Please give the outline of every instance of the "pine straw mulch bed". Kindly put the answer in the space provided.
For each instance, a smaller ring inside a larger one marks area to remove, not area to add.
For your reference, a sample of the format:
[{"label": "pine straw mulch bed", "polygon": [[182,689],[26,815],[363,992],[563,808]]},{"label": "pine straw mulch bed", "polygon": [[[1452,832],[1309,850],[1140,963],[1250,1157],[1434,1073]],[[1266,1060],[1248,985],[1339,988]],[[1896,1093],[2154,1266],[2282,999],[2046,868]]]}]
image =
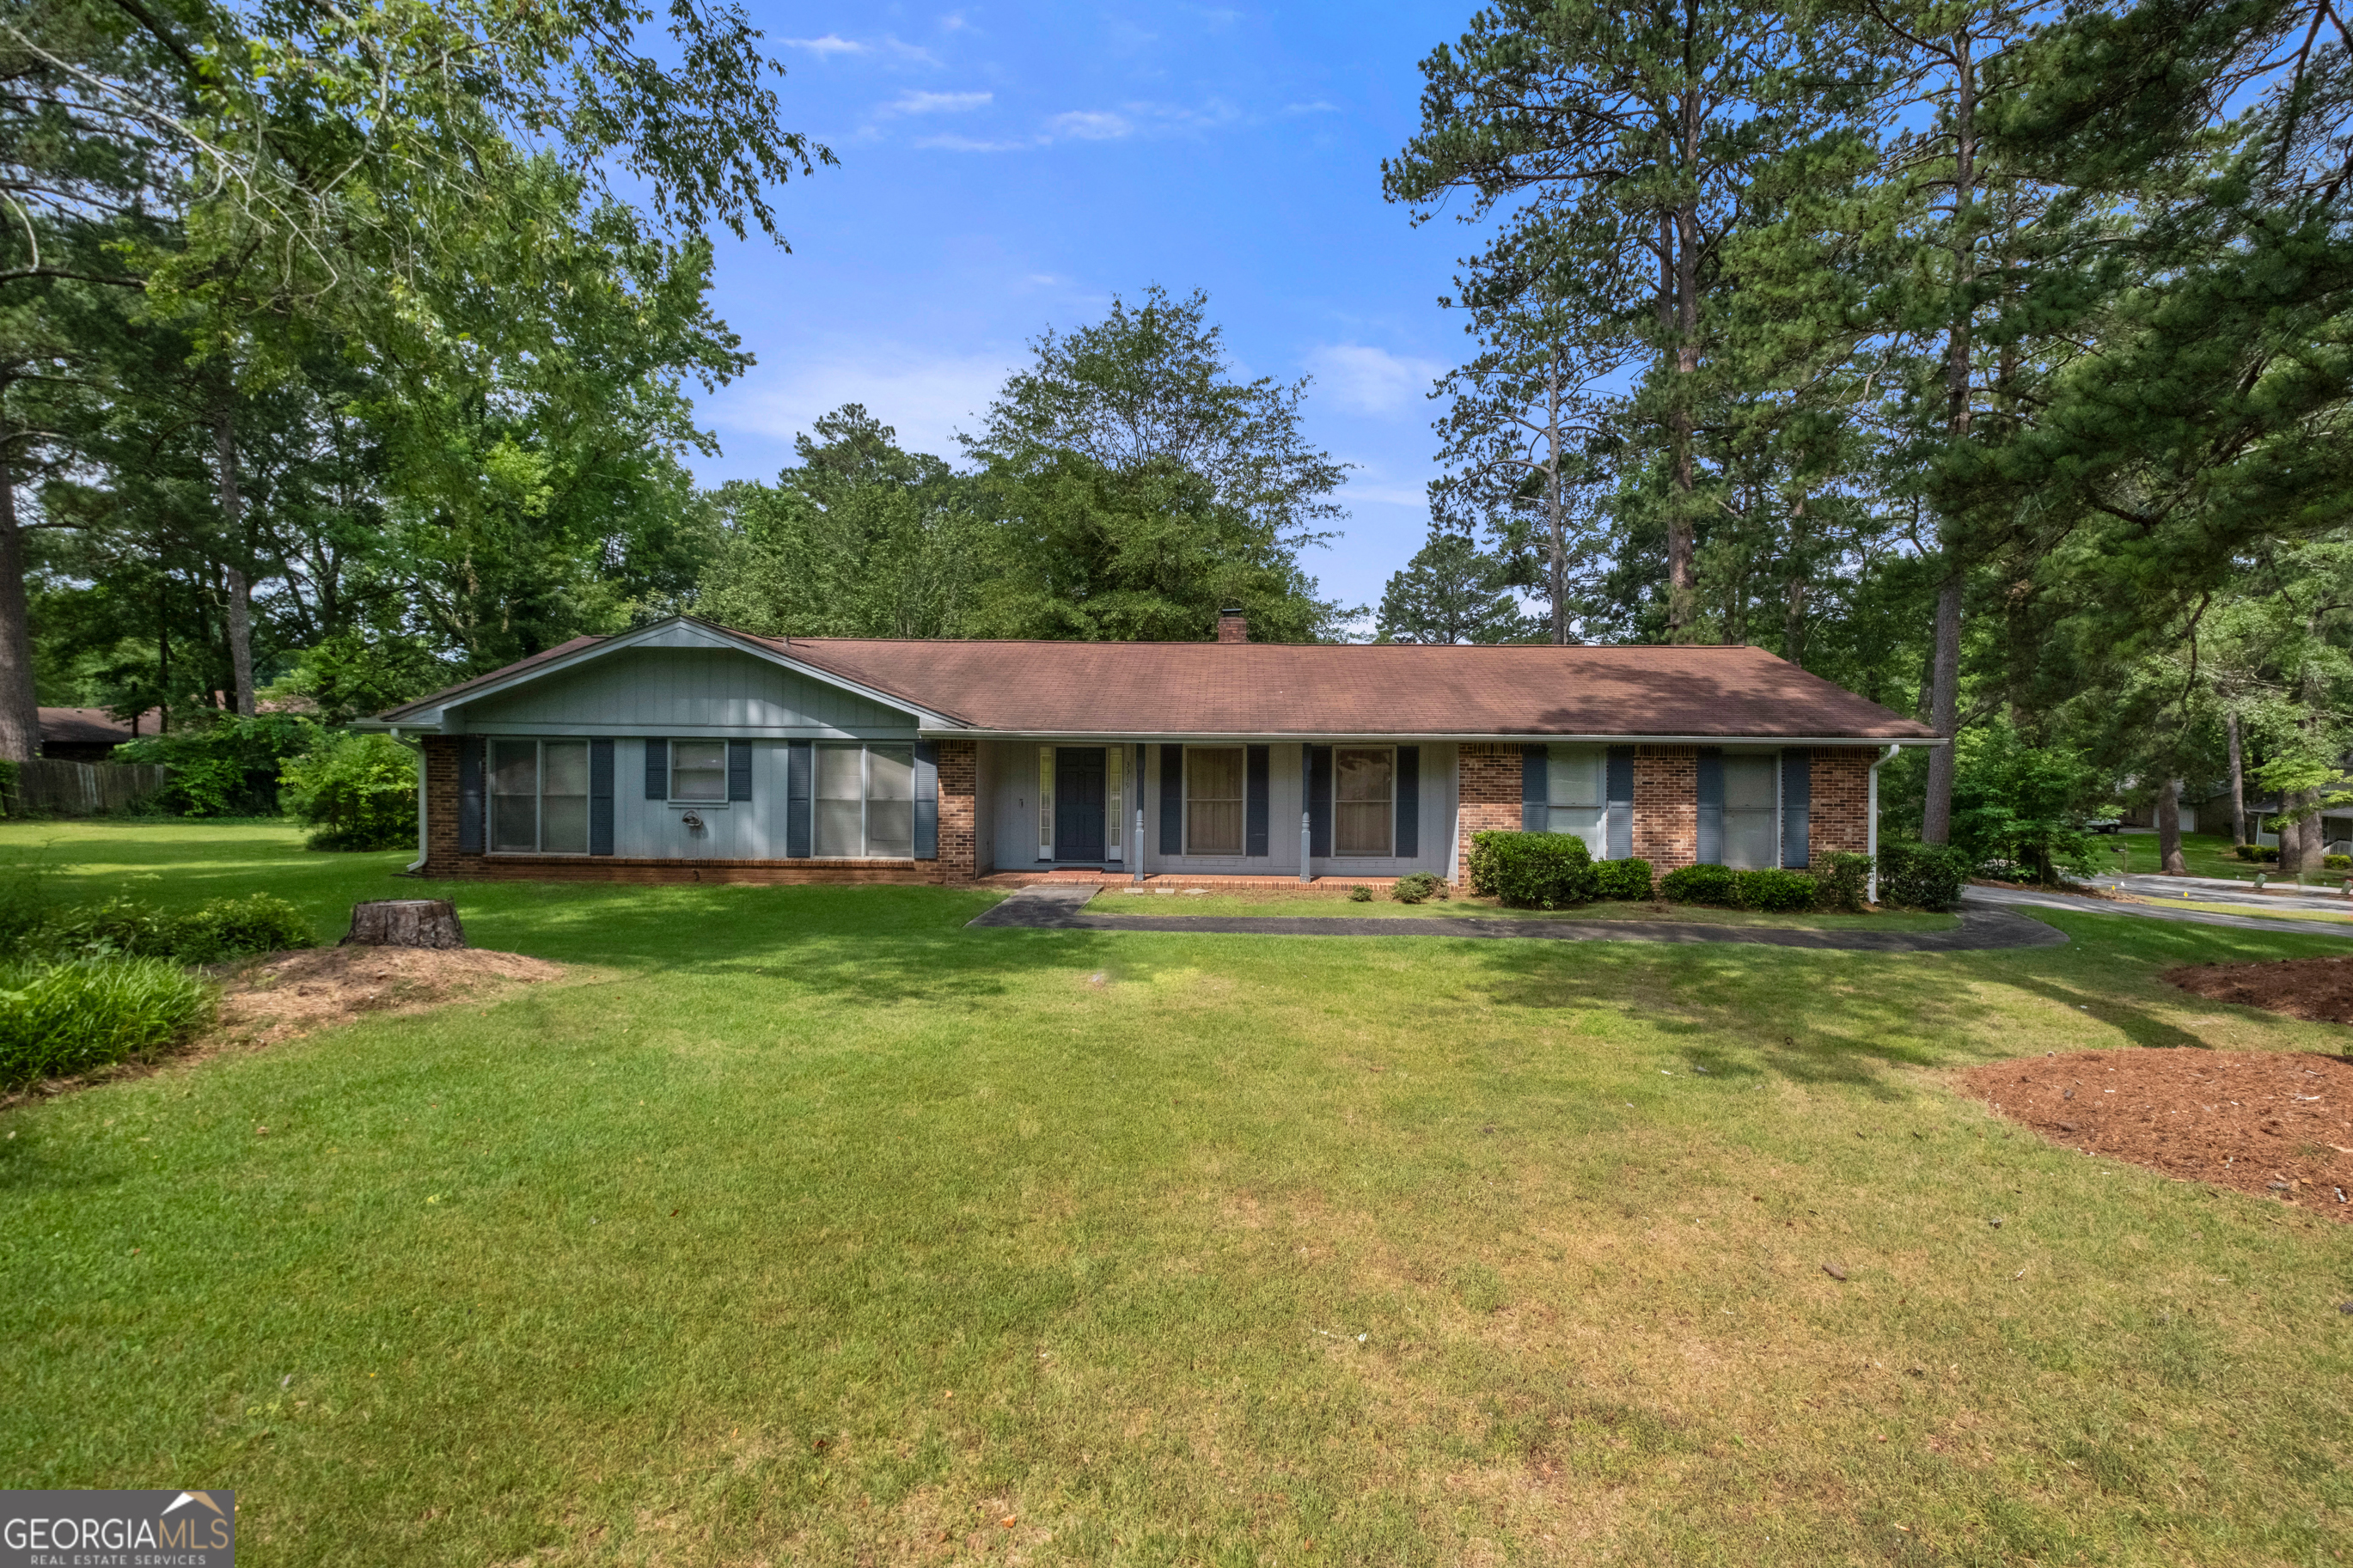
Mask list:
[{"label": "pine straw mulch bed", "polygon": [[2303,959],[2179,966],[2162,973],[2161,980],[2211,1000],[2275,1011],[2310,1021],[2353,1025],[2353,958],[2322,957]]},{"label": "pine straw mulch bed", "polygon": [[239,963],[223,972],[218,1033],[233,1040],[263,1046],[372,1016],[421,1012],[459,1000],[481,1001],[522,985],[555,980],[566,973],[563,966],[517,953],[475,949],[438,950],[353,945],[272,953]]},{"label": "pine straw mulch bed", "polygon": [[1964,1071],[1959,1081],[1997,1110],[2065,1146],[2127,1161],[2174,1175],[2273,1197],[2353,1223],[2353,1058],[2316,1053],[2126,1048],[1990,1064]]}]

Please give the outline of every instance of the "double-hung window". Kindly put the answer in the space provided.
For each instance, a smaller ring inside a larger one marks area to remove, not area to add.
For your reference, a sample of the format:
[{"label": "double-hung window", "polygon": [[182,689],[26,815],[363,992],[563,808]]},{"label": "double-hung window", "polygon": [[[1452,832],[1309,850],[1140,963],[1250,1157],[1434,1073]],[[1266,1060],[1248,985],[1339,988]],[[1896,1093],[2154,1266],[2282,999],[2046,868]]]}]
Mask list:
[{"label": "double-hung window", "polygon": [[819,744],[816,748],[814,849],[817,857],[839,858],[906,858],[913,853],[914,778],[913,746],[907,744]]},{"label": "double-hung window", "polygon": [[670,799],[677,802],[698,803],[724,803],[728,798],[728,762],[726,741],[681,740],[670,742]]},{"label": "double-hung window", "polygon": [[1184,751],[1186,823],[1186,853],[1196,856],[1240,857],[1243,854],[1246,781],[1246,750],[1240,747],[1187,747]]},{"label": "double-hung window", "polygon": [[1393,747],[1335,747],[1333,755],[1335,805],[1335,855],[1342,857],[1383,858],[1393,854],[1396,760]]},{"label": "double-hung window", "polygon": [[1549,745],[1546,770],[1549,831],[1579,837],[1595,858],[1605,858],[1607,816],[1606,777],[1607,750],[1599,746]]},{"label": "double-hung window", "polygon": [[1723,864],[1738,868],[1770,868],[1778,863],[1778,756],[1774,753],[1727,753],[1723,756]]},{"label": "double-hung window", "polygon": [[491,849],[506,853],[586,854],[588,847],[588,746],[586,742],[496,739],[490,742]]}]

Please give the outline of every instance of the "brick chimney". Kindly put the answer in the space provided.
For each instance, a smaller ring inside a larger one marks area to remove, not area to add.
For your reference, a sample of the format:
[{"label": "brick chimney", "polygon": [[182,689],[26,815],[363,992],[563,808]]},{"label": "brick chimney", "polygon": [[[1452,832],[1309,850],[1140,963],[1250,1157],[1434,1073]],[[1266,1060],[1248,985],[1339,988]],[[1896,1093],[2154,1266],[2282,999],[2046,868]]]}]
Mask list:
[{"label": "brick chimney", "polygon": [[1249,641],[1246,617],[1243,609],[1237,607],[1220,609],[1217,628],[1217,641],[1221,644],[1240,644]]}]

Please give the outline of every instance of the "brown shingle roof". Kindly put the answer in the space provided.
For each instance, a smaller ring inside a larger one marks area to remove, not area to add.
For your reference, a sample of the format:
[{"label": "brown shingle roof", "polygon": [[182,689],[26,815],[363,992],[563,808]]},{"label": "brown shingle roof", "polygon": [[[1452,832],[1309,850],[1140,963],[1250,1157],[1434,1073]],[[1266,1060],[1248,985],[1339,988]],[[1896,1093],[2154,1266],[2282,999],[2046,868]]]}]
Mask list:
[{"label": "brown shingle roof", "polygon": [[1931,730],[1752,647],[1606,647],[935,641],[793,638],[762,640],[796,658],[982,729],[1051,734],[1573,735],[1931,739]]},{"label": "brown shingle roof", "polygon": [[[41,707],[37,712],[42,742],[79,745],[110,745],[130,741],[134,737],[131,721],[117,719],[106,709],[70,707]],[[152,735],[157,729],[157,710],[151,709],[140,716],[140,733]]]},{"label": "brown shingle roof", "polygon": [[[1480,647],[769,638],[730,633],[818,669],[981,730],[1057,735],[1560,735],[1928,740],[1933,731],[1754,647]],[[464,699],[466,693],[607,641],[584,637],[382,715],[391,721]]]}]

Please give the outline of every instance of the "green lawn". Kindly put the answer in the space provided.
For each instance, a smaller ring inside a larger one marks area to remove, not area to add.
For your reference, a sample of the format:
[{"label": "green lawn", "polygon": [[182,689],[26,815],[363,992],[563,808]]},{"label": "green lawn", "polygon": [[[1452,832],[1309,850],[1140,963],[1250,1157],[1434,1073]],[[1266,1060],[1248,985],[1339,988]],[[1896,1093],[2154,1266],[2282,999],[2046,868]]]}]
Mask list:
[{"label": "green lawn", "polygon": [[[2193,876],[2228,878],[2251,881],[2261,867],[2235,857],[2229,834],[2185,834],[2182,840],[2185,873]],[[2155,875],[2159,871],[2158,839],[2154,833],[2094,836],[2092,839],[2100,870]],[[2276,866],[2269,868],[2276,876]]]},{"label": "green lawn", "polygon": [[1262,897],[1209,892],[1134,892],[1115,887],[1103,889],[1088,906],[1089,913],[1198,916],[1385,918],[1431,917],[1574,921],[1660,921],[1743,926],[1805,927],[1813,929],[1947,930],[1958,923],[1949,915],[1914,912],[1771,914],[1698,906],[1641,902],[1600,902],[1554,911],[1506,908],[1490,900],[1469,899],[1432,900],[1412,906],[1379,895],[1366,903],[1327,895],[1279,895]]},{"label": "green lawn", "polygon": [[[0,1113],[0,1473],[9,1486],[234,1486],[248,1563],[2332,1563],[2348,1547],[2353,1477],[2353,1228],[2048,1146],[1954,1094],[1946,1070],[1986,1059],[2118,1045],[2344,1050],[2345,1031],[2210,1004],[2155,983],[2171,963],[2342,952],[2342,941],[2061,913],[2071,946],[2021,952],[1892,955],[1707,946],[965,930],[990,895],[927,889],[455,887],[473,941],[594,967],[589,979],[186,1066]],[[263,887],[303,902],[330,936],[353,898],[423,889],[388,877],[403,856],[310,857],[275,827],[6,826],[0,855],[50,838],[81,886],[180,900]]]}]

